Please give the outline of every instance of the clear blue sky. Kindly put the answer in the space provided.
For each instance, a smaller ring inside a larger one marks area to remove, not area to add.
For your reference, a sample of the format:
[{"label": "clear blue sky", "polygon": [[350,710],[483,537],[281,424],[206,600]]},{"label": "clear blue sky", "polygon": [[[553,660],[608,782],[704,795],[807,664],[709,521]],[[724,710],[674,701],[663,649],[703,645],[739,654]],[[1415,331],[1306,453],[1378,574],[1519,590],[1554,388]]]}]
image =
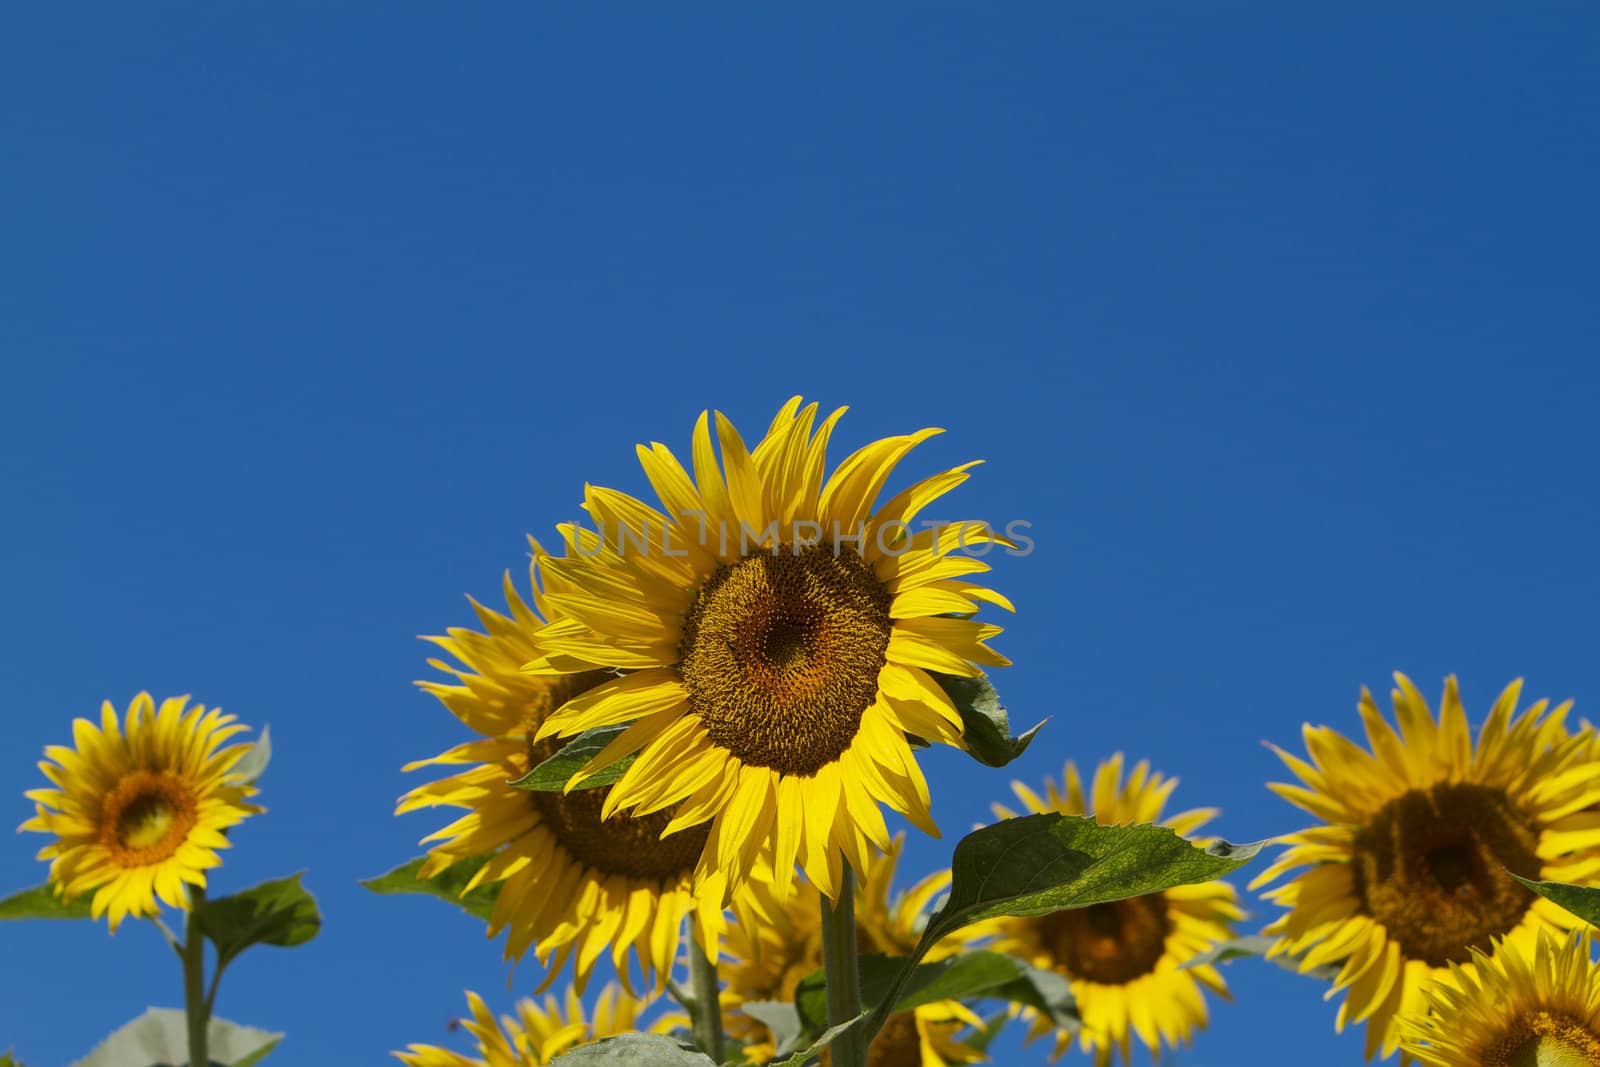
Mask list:
[{"label": "clear blue sky", "polygon": [[[965,514],[1033,521],[1037,552],[997,571],[1021,610],[1000,645],[1018,664],[998,680],[1017,717],[1054,719],[1016,771],[1028,781],[1121,748],[1183,778],[1178,801],[1222,805],[1221,833],[1240,841],[1294,829],[1302,818],[1261,787],[1279,768],[1261,740],[1294,744],[1305,718],[1353,727],[1357,691],[1403,667],[1431,694],[1458,671],[1474,718],[1511,676],[1597,714],[1597,464],[1600,22],[1592,5],[1563,2],[1491,17],[1478,5],[1347,9],[1315,16],[1235,3],[1202,18],[1165,3],[1114,14],[1062,6],[717,7],[285,4],[10,8],[0,38],[0,309],[6,706],[0,725],[13,824],[26,818],[37,753],[107,697],[187,692],[272,728],[279,752],[264,784],[270,814],[247,824],[219,877],[224,889],[307,867],[328,923],[312,947],[255,953],[227,977],[219,1012],[291,1035],[279,1058],[301,1065],[371,1063],[410,1040],[440,1040],[468,985],[506,1006],[506,970],[472,921],[433,901],[370,897],[354,883],[408,857],[436,819],[390,817],[405,763],[461,738],[455,722],[410,683],[425,671],[419,635],[469,620],[464,593],[495,597],[503,569],[523,567],[525,535],[573,516],[583,480],[642,490],[634,441],[685,443],[696,412],[716,405],[756,430],[791,392],[851,407],[841,444],[930,424],[950,428],[917,463],[923,474],[972,456],[990,461],[956,499]],[[177,1004],[177,970],[152,930],[18,923],[0,931],[0,1038],[38,1067],[59,1067],[149,1004]],[[1236,998],[1182,1064],[1333,1064],[1360,1056],[1311,982],[1235,963]],[[954,838],[1006,790],[1008,775],[935,753],[936,815]],[[37,836],[0,834],[0,889],[41,881]],[[911,863],[931,867],[943,847],[916,840]]]}]

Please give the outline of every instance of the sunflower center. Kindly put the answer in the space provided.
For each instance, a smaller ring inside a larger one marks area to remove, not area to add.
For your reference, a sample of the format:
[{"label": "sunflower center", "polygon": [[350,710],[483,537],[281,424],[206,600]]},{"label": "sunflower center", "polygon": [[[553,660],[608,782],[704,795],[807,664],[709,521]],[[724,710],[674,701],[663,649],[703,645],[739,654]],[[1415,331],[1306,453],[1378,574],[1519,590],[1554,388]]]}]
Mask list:
[{"label": "sunflower center", "polygon": [[161,862],[175,853],[195,824],[197,812],[194,797],[188,788],[177,776],[167,772],[136,771],[122,779],[102,800],[99,841],[120,866],[142,866]]},{"label": "sunflower center", "polygon": [[710,740],[745,763],[806,777],[837,759],[853,740],[864,712],[877,696],[877,678],[885,663],[892,622],[888,613],[890,596],[866,564],[852,549],[818,545],[795,552],[785,545],[775,554],[756,554],[717,569],[702,588],[689,615],[680,652],[681,671],[693,711],[700,716]]},{"label": "sunflower center", "polygon": [[[869,1046],[867,1054],[867,1067],[922,1067],[921,1043],[914,1011],[904,1011],[891,1015]],[[832,1061],[829,1051],[825,1049],[821,1057],[821,1067],[831,1067]]]},{"label": "sunflower center", "polygon": [[[528,795],[543,824],[573,859],[599,872],[642,881],[672,882],[693,871],[710,832],[710,823],[681,830],[662,840],[661,834],[671,820],[676,807],[636,818],[619,813],[602,821],[602,811],[610,786],[562,792],[529,791]],[[555,754],[566,740],[552,738],[529,745],[530,768]]]},{"label": "sunflower center", "polygon": [[1482,1067],[1595,1067],[1600,1064],[1600,1035],[1567,1015],[1542,1011],[1535,1011],[1519,1017],[1502,1037],[1481,1054]]},{"label": "sunflower center", "polygon": [[1165,952],[1167,937],[1171,931],[1171,921],[1164,897],[1160,893],[1053,913],[1037,920],[1038,942],[1052,957],[1056,965],[1074,978],[1105,984],[1124,984],[1152,971]]},{"label": "sunflower center", "polygon": [[1537,828],[1511,804],[1503,790],[1472,784],[1444,784],[1409,792],[1388,803],[1354,839],[1356,892],[1372,915],[1408,956],[1435,966],[1468,961],[1472,945],[1487,950],[1493,937],[1508,933],[1520,923],[1534,896],[1506,872],[1537,878],[1541,866],[1536,854]]}]

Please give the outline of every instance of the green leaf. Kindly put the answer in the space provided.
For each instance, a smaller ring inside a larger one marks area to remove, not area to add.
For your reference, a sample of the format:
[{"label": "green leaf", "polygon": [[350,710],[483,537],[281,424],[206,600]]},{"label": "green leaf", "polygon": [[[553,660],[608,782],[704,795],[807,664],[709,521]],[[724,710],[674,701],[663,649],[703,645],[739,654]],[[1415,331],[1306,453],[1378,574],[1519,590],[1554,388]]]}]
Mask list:
[{"label": "green leaf", "polygon": [[1003,767],[1022,755],[1047,720],[1043,720],[1019,736],[1012,736],[1008,714],[1000,702],[997,692],[986,676],[964,677],[929,671],[931,675],[951,699],[962,718],[964,736],[970,754],[981,763],[993,767]]},{"label": "green leaf", "polygon": [[1225,963],[1244,958],[1262,958],[1292,972],[1323,981],[1333,981],[1342,970],[1342,960],[1326,964],[1304,971],[1300,969],[1300,957],[1285,954],[1269,957],[1265,954],[1277,942],[1277,938],[1260,934],[1239,937],[1222,942],[1184,962],[1178,969],[1187,969],[1208,964]]},{"label": "green leaf", "polygon": [[[178,1010],[150,1008],[143,1014],[113,1033],[92,1052],[72,1067],[188,1067],[187,1034],[184,1012]],[[208,1025],[208,1041],[212,1067],[251,1067],[278,1045],[284,1035],[246,1027],[213,1016]]]},{"label": "green leaf", "polygon": [[69,902],[61,900],[49,882],[16,893],[0,901],[0,920],[31,919],[81,919],[90,917],[92,894],[80,894]]},{"label": "green leaf", "polygon": [[1600,924],[1600,888],[1581,886],[1564,883],[1531,880],[1507,871],[1519,882],[1533,892],[1550,900],[1576,916],[1593,925]]},{"label": "green leaf", "polygon": [[802,1035],[802,1020],[795,1004],[791,1002],[777,1001],[755,1001],[742,1004],[739,1009],[765,1026],[771,1034],[775,1047],[781,1055]]},{"label": "green leaf", "polygon": [[[876,1010],[900,982],[899,992],[887,1015],[943,1000],[1000,999],[1032,1006],[1047,1014],[1056,1027],[1074,1032],[1082,1024],[1066,979],[1034,967],[1017,958],[986,950],[977,950],[916,967],[902,983],[899,979],[909,960],[875,954],[862,956],[859,962],[863,1005]],[[795,998],[796,1011],[807,1032],[816,1033],[826,1022],[826,988],[824,971],[817,970],[800,981]]]},{"label": "green leaf", "polygon": [[582,1046],[556,1057],[551,1064],[566,1067],[581,1067],[585,1065],[616,1065],[620,1067],[717,1067],[707,1055],[686,1048],[670,1038],[659,1034],[629,1033]]},{"label": "green leaf", "polygon": [[262,776],[271,758],[270,728],[264,725],[249,751],[244,754],[236,763],[229,775],[243,782],[253,784]]},{"label": "green leaf", "polygon": [[869,1018],[870,1012],[863,1012],[854,1018],[831,1027],[814,1040],[809,1046],[780,1060],[774,1060],[768,1067],[800,1067],[816,1056],[839,1036],[851,1029],[865,1024]]},{"label": "green leaf", "polygon": [[25,1067],[22,1063],[16,1059],[10,1050],[0,1054],[0,1067]]},{"label": "green leaf", "polygon": [[1145,895],[1179,885],[1200,883],[1220,878],[1244,866],[1260,851],[1262,843],[1241,845],[1219,842],[1205,848],[1189,843],[1169,828],[1147,824],[1106,826],[1082,816],[1036,814],[1005,820],[972,832],[957,844],[952,861],[952,883],[945,905],[931,917],[924,931],[921,952],[959,928],[996,916],[1033,916]]},{"label": "green leaf", "polygon": [[[517,779],[509,783],[512,787],[533,791],[563,791],[570,780],[593,758],[632,723],[599,727],[580,733],[554,754]],[[586,789],[615,784],[636,758],[634,753],[606,766],[574,785],[573,789]]]},{"label": "green leaf", "polygon": [[962,1043],[978,1052],[985,1053],[992,1042],[1003,1030],[1010,1018],[1009,1013],[1001,1012],[985,1020],[983,1028],[972,1031],[958,1040]]},{"label": "green leaf", "polygon": [[224,967],[246,949],[257,943],[291,948],[311,940],[320,931],[321,919],[315,899],[301,885],[302,873],[288,878],[270,881],[229,896],[207,900],[193,915],[200,929],[217,947],[219,968]]},{"label": "green leaf", "polygon": [[488,855],[461,861],[430,878],[421,879],[417,876],[427,857],[418,857],[382,875],[360,882],[362,886],[378,894],[424,894],[448,901],[485,922],[490,918],[501,887],[499,882],[479,886],[462,895],[472,877],[488,862]]}]

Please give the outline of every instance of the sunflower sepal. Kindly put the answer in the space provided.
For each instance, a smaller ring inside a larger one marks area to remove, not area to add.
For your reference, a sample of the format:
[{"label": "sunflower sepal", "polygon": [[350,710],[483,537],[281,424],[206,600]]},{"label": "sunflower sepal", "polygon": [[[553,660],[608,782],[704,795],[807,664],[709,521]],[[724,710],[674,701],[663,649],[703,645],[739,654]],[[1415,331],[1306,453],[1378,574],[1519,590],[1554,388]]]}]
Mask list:
[{"label": "sunflower sepal", "polygon": [[612,785],[619,781],[638,756],[635,752],[592,767],[593,762],[601,757],[608,745],[627,730],[632,722],[591,728],[572,738],[555,753],[536,765],[525,774],[506,783],[511,787],[523,790],[545,792],[568,792]]},{"label": "sunflower sepal", "polygon": [[1278,939],[1270,935],[1254,934],[1230,939],[1216,944],[1206,951],[1199,953],[1180,964],[1178,970],[1185,970],[1243,959],[1264,959],[1294,973],[1329,982],[1334,981],[1342,970],[1345,960],[1340,960],[1306,969],[1302,965],[1302,955],[1271,951],[1278,943]]},{"label": "sunflower sepal", "polygon": [[1591,925],[1600,926],[1600,887],[1577,885],[1560,882],[1529,879],[1507,871],[1510,876],[1531,891],[1552,902]]},{"label": "sunflower sepal", "polygon": [[[175,1009],[149,1008],[142,1014],[109,1035],[89,1054],[71,1067],[147,1067],[152,1063],[189,1063],[185,1013]],[[285,1035],[238,1024],[213,1016],[206,1027],[211,1062],[229,1067],[252,1067],[277,1048]]]},{"label": "sunflower sepal", "polygon": [[930,675],[949,698],[961,717],[965,749],[975,760],[989,767],[1004,767],[1024,754],[1048,719],[1042,720],[1020,735],[1013,735],[1008,714],[989,678],[984,674],[968,677],[929,671]]},{"label": "sunflower sepal", "polygon": [[476,876],[489,861],[489,855],[461,860],[430,876],[421,874],[430,858],[422,855],[385,873],[360,882],[361,886],[379,895],[416,894],[434,897],[452,904],[476,918],[486,921],[490,920],[503,883],[498,880],[474,884]]},{"label": "sunflower sepal", "polygon": [[247,949],[259,943],[279,947],[294,947],[312,940],[320,930],[322,921],[316,901],[301,883],[304,871],[289,877],[268,881],[231,895],[207,899],[193,912],[193,920],[204,935],[217,949],[217,974]]},{"label": "sunflower sepal", "polygon": [[56,886],[49,882],[16,892],[0,901],[0,920],[49,919],[91,919],[91,894],[81,894],[68,898],[59,893]]},{"label": "sunflower sepal", "polygon": [[556,1057],[550,1062],[561,1067],[581,1067],[586,1064],[607,1065],[614,1067],[719,1067],[712,1059],[703,1053],[685,1047],[676,1040],[661,1034],[627,1033],[585,1045]]}]

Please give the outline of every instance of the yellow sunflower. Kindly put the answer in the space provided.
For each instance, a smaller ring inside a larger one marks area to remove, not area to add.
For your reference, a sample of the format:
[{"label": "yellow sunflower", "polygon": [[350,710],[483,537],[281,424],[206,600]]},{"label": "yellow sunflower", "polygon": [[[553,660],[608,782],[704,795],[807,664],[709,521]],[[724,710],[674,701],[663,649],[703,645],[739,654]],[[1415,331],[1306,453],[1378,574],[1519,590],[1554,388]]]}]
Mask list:
[{"label": "yellow sunflower", "polygon": [[602,725],[633,723],[593,764],[641,752],[606,801],[605,811],[648,815],[679,805],[668,832],[706,826],[702,870],[724,874],[730,888],[743,880],[763,850],[772,851],[779,892],[787,892],[797,860],[814,885],[836,900],[844,855],[859,874],[890,841],[880,802],[934,835],[928,787],[905,735],[962,746],[961,717],[928,671],[968,676],[1009,662],[984,644],[1001,630],[971,617],[984,601],[1011,609],[1004,597],[964,579],[989,565],[960,549],[1006,542],[981,522],[942,523],[917,531],[911,525],[929,504],[966,480],[970,463],[919,482],[879,505],[878,495],[897,464],[935,429],[881,440],[857,450],[826,477],[825,447],[844,408],[816,424],[817,405],[785,404],[753,451],[721,413],[714,415],[722,467],[714,454],[710,417],[702,412],[692,440],[692,476],[665,445],[638,446],[639,459],[666,513],[619,492],[589,486],[585,506],[597,530],[564,524],[565,557],[544,563],[546,601],[553,612],[529,671],[567,675],[608,668],[630,671],[571,700],[549,717],[538,736],[569,735]]},{"label": "yellow sunflower", "polygon": [[[728,928],[728,958],[719,970],[726,984],[721,997],[726,1032],[745,1043],[747,1061],[761,1064],[777,1051],[766,1027],[739,1009],[747,1002],[792,1001],[800,980],[823,966],[823,940],[819,902],[813,890],[782,894],[776,889],[766,863],[761,863],[732,901],[736,922]],[[949,887],[949,871],[933,873],[899,896],[891,898],[891,887],[903,838],[897,835],[886,854],[875,857],[854,896],[858,952],[904,956],[914,949],[926,924],[928,904]],[[985,1055],[955,1038],[966,1026],[982,1027],[983,1021],[958,1001],[943,1001],[892,1015],[869,1048],[869,1064],[912,1064],[935,1067],[983,1061]],[[962,950],[972,938],[965,930],[935,944],[926,961],[935,962]]]},{"label": "yellow sunflower", "polygon": [[[606,787],[567,793],[524,791],[508,784],[560,749],[561,742],[532,736],[552,708],[614,676],[597,671],[561,676],[533,676],[519,669],[534,654],[533,635],[544,625],[537,580],[529,603],[520,596],[508,572],[504,580],[509,617],[472,601],[483,631],[453,627],[446,636],[429,638],[459,663],[459,667],[434,658],[429,664],[456,680],[418,682],[479,737],[407,767],[471,764],[470,769],[413,789],[400,799],[396,814],[441,804],[469,810],[467,814],[422,840],[434,843],[420,876],[428,878],[463,860],[493,854],[465,889],[503,882],[489,925],[490,938],[507,928],[506,959],[520,958],[531,946],[548,970],[547,985],[572,958],[580,992],[599,957],[608,952],[624,983],[631,983],[627,957],[631,948],[650,986],[660,986],[671,970],[684,917],[698,902],[690,879],[707,833],[696,829],[662,840],[671,811],[601,821]],[[708,885],[700,897],[700,927],[713,944],[722,927],[721,885]]]},{"label": "yellow sunflower", "polygon": [[475,1041],[477,1057],[433,1046],[413,1044],[394,1055],[409,1067],[537,1067],[576,1047],[616,1035],[641,1030],[660,1031],[660,1026],[641,1027],[637,1019],[649,1009],[648,1002],[640,1002],[609,983],[597,997],[592,1019],[587,1018],[576,988],[568,986],[564,1003],[547,994],[542,1005],[531,998],[518,1001],[515,1016],[503,1016],[497,1024],[481,997],[470,990],[467,994],[471,1017],[461,1023]]},{"label": "yellow sunflower", "polygon": [[75,747],[48,746],[39,767],[56,788],[29,790],[25,795],[36,803],[36,815],[18,828],[57,835],[36,857],[51,860],[50,881],[65,900],[93,890],[92,917],[106,916],[113,933],[125,917],[151,917],[159,914],[159,903],[182,909],[190,907],[184,884],[205,888],[207,870],[222,864],[217,851],[230,846],[224,831],[263,809],[246,802],[257,790],[232,772],[251,744],[221,745],[246,729],[229,715],[197,705],[186,708],[188,696],[165,699],[158,710],[148,692],[133,699],[121,728],[113,704],[103,703],[100,727],[81,717],[73,725]]},{"label": "yellow sunflower", "polygon": [[1600,970],[1591,963],[1588,937],[1556,939],[1541,931],[1532,960],[1505,942],[1498,943],[1492,957],[1473,947],[1471,969],[1452,964],[1449,979],[1431,983],[1424,992],[1431,1011],[1401,1017],[1402,1050],[1431,1067],[1517,1067],[1521,1065],[1572,1067],[1600,1064]]},{"label": "yellow sunflower", "polygon": [[1488,951],[1496,937],[1529,955],[1541,929],[1564,933],[1582,924],[1564,909],[1530,892],[1508,874],[1567,882],[1591,881],[1600,870],[1600,827],[1584,809],[1600,801],[1600,765],[1588,736],[1571,734],[1563,724],[1570,702],[1548,712],[1544,700],[1519,713],[1520,680],[1502,691],[1474,743],[1454,676],[1446,680],[1439,720],[1409,679],[1397,673],[1393,699],[1399,732],[1386,722],[1366,689],[1358,704],[1371,753],[1326,726],[1303,728],[1311,763],[1275,750],[1304,785],[1273,783],[1272,791],[1323,820],[1321,824],[1284,838],[1292,847],[1254,882],[1256,887],[1302,867],[1294,879],[1265,895],[1288,910],[1265,930],[1279,937],[1270,954],[1296,956],[1303,972],[1328,964],[1342,964],[1328,996],[1347,991],[1335,1025],[1366,1022],[1366,1056],[1392,1054],[1401,1043],[1396,1017],[1422,1012],[1427,982],[1450,975],[1453,963],[1472,970],[1472,950]]},{"label": "yellow sunflower", "polygon": [[[1144,896],[1036,917],[994,919],[995,948],[1067,977],[1083,1020],[1077,1041],[1103,1067],[1119,1048],[1124,1062],[1131,1062],[1131,1038],[1135,1035],[1158,1057],[1162,1046],[1187,1045],[1208,1020],[1205,988],[1227,998],[1227,986],[1213,964],[1184,967],[1190,960],[1233,935],[1230,923],[1243,918],[1233,886],[1221,880],[1177,887]],[[1074,762],[1066,762],[1061,790],[1047,777],[1043,799],[1020,782],[1012,788],[1028,812],[1090,815],[1100,824],[1159,823],[1186,837],[1217,815],[1216,809],[1193,809],[1162,819],[1162,811],[1179,780],[1151,772],[1148,762],[1136,763],[1124,781],[1121,753],[1099,764],[1087,795]],[[1021,1014],[1030,1020],[1029,1041],[1053,1032],[1051,1021],[1029,1008]],[[1060,1057],[1072,1044],[1073,1034],[1056,1031],[1053,1057]],[[1017,813],[995,804],[996,815],[1012,819]]]}]

